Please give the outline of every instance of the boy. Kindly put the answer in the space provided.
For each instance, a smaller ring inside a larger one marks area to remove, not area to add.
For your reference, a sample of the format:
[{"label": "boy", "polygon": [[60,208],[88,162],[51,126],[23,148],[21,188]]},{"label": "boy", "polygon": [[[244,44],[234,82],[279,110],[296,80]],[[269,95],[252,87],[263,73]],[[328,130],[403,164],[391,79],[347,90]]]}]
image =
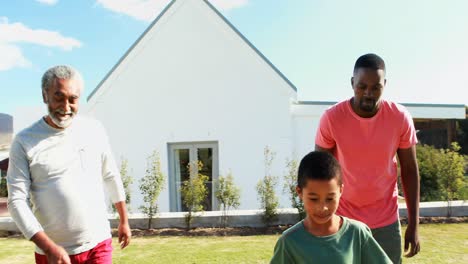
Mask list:
[{"label": "boy", "polygon": [[271,263],[380,263],[392,263],[385,253],[372,236],[370,229],[363,223],[344,217],[335,214],[339,204],[339,200],[343,190],[340,165],[333,155],[327,152],[319,152],[315,151],[306,155],[301,161],[298,172],[298,183],[296,190],[300,198],[303,202],[306,213],[306,218],[283,233],[276,245]]}]

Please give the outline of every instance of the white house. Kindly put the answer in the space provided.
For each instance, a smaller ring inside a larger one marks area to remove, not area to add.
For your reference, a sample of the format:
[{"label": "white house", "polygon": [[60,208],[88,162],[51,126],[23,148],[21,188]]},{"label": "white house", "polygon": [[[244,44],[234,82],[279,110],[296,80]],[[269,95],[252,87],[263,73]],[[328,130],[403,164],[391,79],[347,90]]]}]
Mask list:
[{"label": "white house", "polygon": [[[207,202],[207,210],[216,210],[218,205],[213,195],[214,182],[220,176],[231,172],[241,190],[241,209],[259,209],[255,185],[265,175],[264,150],[266,146],[276,153],[271,170],[272,174],[282,177],[286,170],[286,159],[298,159],[313,149],[315,132],[320,115],[332,102],[298,102],[295,86],[271,63],[206,0],[173,0],[105,77],[88,98],[87,112],[101,121],[107,130],[116,157],[128,158],[131,174],[135,179],[132,189],[132,207],[135,211],[142,202],[137,180],[145,174],[146,158],[155,150],[159,150],[163,172],[168,176],[167,186],[160,196],[159,203],[161,211],[183,211],[179,189],[182,180],[189,178],[186,167],[189,161],[200,160],[204,163],[203,173],[210,177],[210,196]],[[408,107],[415,117],[444,119],[465,118],[464,105],[441,105],[434,108],[430,105],[413,105]],[[278,186],[277,192],[281,197],[281,207],[290,207],[287,196],[281,193],[282,186]]]}]

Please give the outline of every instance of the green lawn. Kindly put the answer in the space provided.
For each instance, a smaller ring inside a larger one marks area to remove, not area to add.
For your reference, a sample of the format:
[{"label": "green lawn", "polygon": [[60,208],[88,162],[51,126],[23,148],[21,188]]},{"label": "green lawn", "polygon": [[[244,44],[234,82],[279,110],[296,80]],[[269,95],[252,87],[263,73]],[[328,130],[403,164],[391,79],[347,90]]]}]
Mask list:
[{"label": "green lawn", "polygon": [[[114,263],[118,264],[125,263],[161,263],[165,264],[172,263],[267,263],[271,256],[273,248],[278,236],[272,235],[265,236],[221,237],[150,237],[134,238],[130,246],[123,251],[119,249],[114,238]],[[410,259],[404,259],[404,263],[468,263],[468,223],[461,224],[427,224],[421,225],[420,238],[422,242],[422,250],[420,254]],[[33,263],[33,244],[23,239],[0,238],[0,263],[14,264],[19,263]]]}]

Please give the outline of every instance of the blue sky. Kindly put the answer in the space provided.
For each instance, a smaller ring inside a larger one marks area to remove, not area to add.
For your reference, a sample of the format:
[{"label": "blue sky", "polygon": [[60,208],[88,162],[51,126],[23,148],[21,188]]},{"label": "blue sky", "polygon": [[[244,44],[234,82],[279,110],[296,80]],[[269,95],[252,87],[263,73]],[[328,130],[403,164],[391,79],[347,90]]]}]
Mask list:
[{"label": "blue sky", "polygon": [[[221,13],[275,65],[298,89],[298,99],[304,101],[339,101],[352,96],[350,81],[353,65],[357,57],[365,53],[374,52],[382,56],[387,64],[387,85],[383,97],[403,103],[423,103],[468,104],[468,0],[432,1],[417,0],[413,1],[330,0],[326,1],[306,0],[211,0]],[[41,105],[40,79],[45,69],[57,64],[70,64],[82,72],[86,86],[82,103],[126,51],[142,33],[169,1],[166,0],[16,0],[0,2],[0,113],[14,114],[16,110],[25,107]]]}]

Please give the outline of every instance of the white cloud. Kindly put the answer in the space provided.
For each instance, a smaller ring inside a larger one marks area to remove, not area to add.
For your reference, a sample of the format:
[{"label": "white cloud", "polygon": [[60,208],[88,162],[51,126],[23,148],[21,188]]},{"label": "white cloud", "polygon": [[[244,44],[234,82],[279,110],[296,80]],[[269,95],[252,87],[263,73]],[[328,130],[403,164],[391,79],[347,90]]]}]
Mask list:
[{"label": "white cloud", "polygon": [[97,3],[103,7],[117,13],[121,13],[132,17],[139,20],[146,21],[151,21],[162,11],[169,1],[167,0],[97,0]]},{"label": "white cloud", "polygon": [[21,51],[17,46],[0,43],[0,57],[2,58],[0,61],[0,71],[4,71],[17,67],[28,67],[32,65],[32,63],[26,59],[23,55]]},{"label": "white cloud", "polygon": [[[158,15],[170,1],[168,0],[97,0],[97,3],[103,7],[117,13],[125,14],[139,20],[149,22],[155,19]],[[248,3],[248,0],[211,0],[210,2],[217,8],[225,11],[230,9],[242,7]]]},{"label": "white cloud", "polygon": [[0,17],[0,57],[2,58],[0,61],[0,71],[10,69],[16,67],[27,67],[33,65],[30,61],[24,57],[18,43],[27,43],[50,47],[59,48],[68,51],[82,46],[81,42],[73,38],[63,36],[58,32],[39,29],[32,29],[20,23],[9,23],[8,18],[4,17]]},{"label": "white cloud", "polygon": [[77,40],[72,38],[62,36],[59,32],[45,30],[39,29],[31,29],[20,23],[13,23],[9,24],[7,20],[7,23],[0,23],[0,43],[5,42],[9,43],[20,42],[24,42],[36,44],[51,47],[58,47],[65,50],[70,50],[76,47],[80,47],[81,43]]},{"label": "white cloud", "polygon": [[36,0],[37,2],[47,5],[54,5],[59,1],[57,0]]},{"label": "white cloud", "polygon": [[209,0],[209,2],[215,6],[217,8],[221,10],[225,10],[226,11],[231,9],[238,8],[242,7],[248,4],[249,1],[247,0]]}]

